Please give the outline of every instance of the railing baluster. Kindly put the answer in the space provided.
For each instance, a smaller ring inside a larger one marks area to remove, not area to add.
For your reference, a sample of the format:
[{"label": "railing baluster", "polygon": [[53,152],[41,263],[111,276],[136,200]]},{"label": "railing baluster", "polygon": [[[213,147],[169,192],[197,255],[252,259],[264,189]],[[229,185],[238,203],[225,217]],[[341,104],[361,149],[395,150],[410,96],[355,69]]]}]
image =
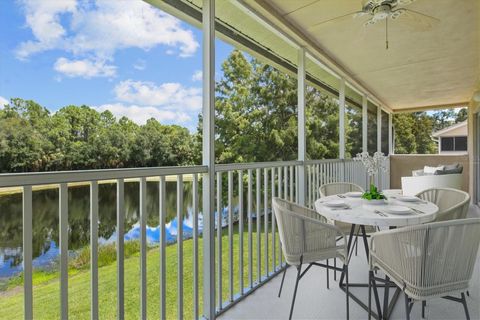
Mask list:
[{"label": "railing baluster", "polygon": [[263,173],[264,171],[264,181],[263,185],[264,191],[264,257],[265,273],[268,278],[269,273],[269,269],[268,248],[268,229],[269,231],[268,224],[268,169],[264,167]]},{"label": "railing baluster", "polygon": [[297,166],[294,167],[295,171],[295,182],[296,180],[295,187],[295,202],[298,203],[299,203],[299,171],[299,167]]},{"label": "railing baluster", "polygon": [[272,271],[274,272],[277,270],[276,265],[276,220],[275,215],[273,209],[273,199],[275,196],[275,175],[276,175],[275,171],[276,171],[274,167],[272,167],[271,172],[271,187],[272,207]]},{"label": "railing baluster", "polygon": [[59,237],[60,259],[60,302],[61,310],[60,314],[62,319],[68,319],[68,188],[66,183],[61,183],[59,190]]},{"label": "railing baluster", "polygon": [[146,182],[146,178],[140,178],[140,201],[139,205],[140,209],[140,274],[141,272],[140,281],[140,313],[141,319],[145,320],[147,317],[147,284],[146,279],[147,277],[146,272],[147,271],[146,264],[146,256],[147,252],[146,239],[146,223],[147,219],[146,202],[146,190],[147,186]]},{"label": "railing baluster", "polygon": [[124,194],[124,179],[117,179],[116,205],[117,223],[116,247],[117,263],[117,319],[120,320],[124,319],[124,221],[125,217]]},{"label": "railing baluster", "polygon": [[198,219],[199,210],[198,183],[198,176],[195,172],[193,175],[192,185],[193,201],[192,205],[193,213],[193,245],[194,249],[193,272],[193,305],[194,319],[197,320],[199,317],[199,297],[198,293],[199,289],[198,261],[198,240],[199,236]]},{"label": "railing baluster", "polygon": [[178,319],[182,320],[184,318],[183,313],[183,262],[183,176],[178,174],[177,179],[177,260],[178,258],[177,267],[177,300],[177,315]]},{"label": "railing baluster", "polygon": [[311,207],[312,199],[312,191],[311,193],[312,187],[312,183],[311,170],[311,166],[309,165],[306,167],[308,179],[307,180],[308,186],[307,184],[308,202],[307,207]]},{"label": "railing baluster", "polygon": [[252,170],[248,168],[248,181],[247,202],[247,206],[248,228],[248,267],[249,283],[251,289],[253,286],[253,255],[252,222]]},{"label": "railing baluster", "polygon": [[92,181],[90,188],[90,249],[91,271],[91,319],[94,320],[98,319],[98,220],[98,181]]},{"label": "railing baluster", "polygon": [[[284,199],[284,197],[282,195],[282,180],[283,182],[282,175],[282,167],[278,167],[278,197],[282,199]],[[280,237],[278,237],[279,244],[278,248],[279,254],[279,265],[281,269],[282,263],[282,259],[281,242]]]},{"label": "railing baluster", "polygon": [[32,186],[23,186],[23,195],[22,200],[23,204],[23,261],[24,283],[24,319],[27,320],[33,319],[33,299],[32,276],[32,205]]},{"label": "railing baluster", "polygon": [[222,206],[221,208],[222,203],[221,199],[222,195],[222,190],[221,192],[222,184],[222,173],[217,171],[217,192],[216,196],[217,198],[217,248],[218,252],[217,271],[217,293],[218,291],[217,302],[220,311],[222,308]]},{"label": "railing baluster", "polygon": [[294,199],[294,167],[292,166],[290,166],[290,179],[289,177],[290,185],[290,201],[292,202],[296,201]]},{"label": "railing baluster", "polygon": [[239,206],[239,274],[240,294],[243,295],[244,291],[244,284],[243,259],[244,255],[243,250],[243,238],[244,228],[243,205],[243,171],[239,169],[238,174],[238,190],[239,196],[238,194],[239,203],[238,208]]},{"label": "railing baluster", "polygon": [[278,197],[282,199],[283,199],[282,193],[282,189],[283,177],[282,167],[278,167]]},{"label": "railing baluster", "polygon": [[284,180],[284,199],[287,200],[288,200],[289,195],[288,190],[288,168],[286,165],[284,168],[284,174],[283,172]]},{"label": "railing baluster", "polygon": [[316,186],[317,182],[316,181],[315,168],[315,164],[311,165],[312,183],[312,199],[311,206],[313,209],[313,204],[315,200],[316,194]]},{"label": "railing baluster", "polygon": [[[165,226],[167,213],[166,202],[166,189],[165,176],[160,176],[159,181],[159,211],[160,237],[159,241],[160,259],[159,271],[160,277],[160,315],[161,319],[166,319],[166,294],[167,296],[166,287],[166,230]],[[194,198],[196,193],[194,191]],[[195,183],[194,188],[195,190]]]},{"label": "railing baluster", "polygon": [[234,292],[234,283],[233,276],[234,278],[233,269],[233,258],[234,260],[233,253],[234,248],[233,239],[233,228],[234,222],[232,202],[233,202],[233,171],[228,171],[228,223],[229,245],[229,288],[230,302],[233,302]]},{"label": "railing baluster", "polygon": [[256,170],[256,235],[257,257],[257,275],[258,283],[262,282],[261,281],[261,184],[260,186],[261,180],[261,172],[258,167]]}]

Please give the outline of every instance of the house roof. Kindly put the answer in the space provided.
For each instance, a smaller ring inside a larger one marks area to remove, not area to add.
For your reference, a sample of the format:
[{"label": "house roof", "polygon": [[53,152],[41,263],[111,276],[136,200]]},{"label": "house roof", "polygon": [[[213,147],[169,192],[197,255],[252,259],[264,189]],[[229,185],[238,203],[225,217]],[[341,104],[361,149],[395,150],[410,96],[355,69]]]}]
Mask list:
[{"label": "house roof", "polygon": [[445,128],[441,130],[437,131],[432,134],[433,137],[437,137],[458,136],[467,136],[468,134],[467,121],[464,121],[451,126]]}]

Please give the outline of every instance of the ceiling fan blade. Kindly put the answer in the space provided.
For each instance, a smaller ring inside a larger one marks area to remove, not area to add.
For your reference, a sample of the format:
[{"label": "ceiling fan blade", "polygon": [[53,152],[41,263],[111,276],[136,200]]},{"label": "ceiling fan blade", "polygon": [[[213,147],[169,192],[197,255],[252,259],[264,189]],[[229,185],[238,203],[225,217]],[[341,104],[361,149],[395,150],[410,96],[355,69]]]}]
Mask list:
[{"label": "ceiling fan blade", "polygon": [[364,23],[364,27],[366,28],[376,24],[379,20],[377,20],[373,18],[370,19],[365,22]]},{"label": "ceiling fan blade", "polygon": [[370,14],[362,11],[355,11],[357,12],[353,12],[343,15],[330,19],[317,23],[309,27],[309,29],[314,29],[325,25],[334,22],[340,22],[343,20],[350,18],[350,19],[359,17],[367,15],[369,15]]},{"label": "ceiling fan blade", "polygon": [[410,9],[402,8],[392,11],[391,16],[392,20],[400,19],[406,21],[408,26],[412,27],[415,31],[427,31],[431,29],[441,21],[437,18]]},{"label": "ceiling fan blade", "polygon": [[416,1],[417,0],[397,0],[397,4],[401,6],[405,6],[410,4]]},{"label": "ceiling fan blade", "polygon": [[364,7],[370,4],[371,5],[375,6],[380,4],[385,0],[363,0],[362,5],[362,7]]}]

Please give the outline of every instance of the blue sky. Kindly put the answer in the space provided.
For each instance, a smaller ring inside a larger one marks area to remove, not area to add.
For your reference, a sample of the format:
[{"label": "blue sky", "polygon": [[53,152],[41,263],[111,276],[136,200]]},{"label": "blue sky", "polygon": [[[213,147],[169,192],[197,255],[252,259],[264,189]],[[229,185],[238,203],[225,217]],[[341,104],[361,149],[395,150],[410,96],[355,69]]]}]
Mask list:
[{"label": "blue sky", "polygon": [[[34,100],[53,112],[66,105],[88,105],[100,111],[109,109],[117,116],[125,115],[138,123],[144,123],[148,118],[155,117],[162,123],[183,125],[194,131],[201,108],[202,35],[201,31],[139,0],[0,0],[0,105],[15,97]],[[233,48],[218,40],[216,44],[216,58],[217,70]]]}]

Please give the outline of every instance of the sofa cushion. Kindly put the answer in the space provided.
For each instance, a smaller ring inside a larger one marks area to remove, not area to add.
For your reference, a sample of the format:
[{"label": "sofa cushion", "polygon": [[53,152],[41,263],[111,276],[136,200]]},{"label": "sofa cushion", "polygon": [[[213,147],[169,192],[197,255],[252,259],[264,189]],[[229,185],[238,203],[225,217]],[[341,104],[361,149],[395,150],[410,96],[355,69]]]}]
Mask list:
[{"label": "sofa cushion", "polygon": [[458,163],[453,163],[455,164],[444,165],[444,170],[452,170],[456,169],[461,165]]},{"label": "sofa cushion", "polygon": [[461,174],[463,171],[463,166],[459,164],[458,165],[456,168],[449,169],[448,170],[446,165],[444,170],[438,170],[433,174],[438,175],[455,174]]},{"label": "sofa cushion", "polygon": [[444,166],[439,166],[435,167],[425,166],[423,172],[424,170],[424,175],[431,175],[435,174],[436,171],[442,171],[444,170]]}]

